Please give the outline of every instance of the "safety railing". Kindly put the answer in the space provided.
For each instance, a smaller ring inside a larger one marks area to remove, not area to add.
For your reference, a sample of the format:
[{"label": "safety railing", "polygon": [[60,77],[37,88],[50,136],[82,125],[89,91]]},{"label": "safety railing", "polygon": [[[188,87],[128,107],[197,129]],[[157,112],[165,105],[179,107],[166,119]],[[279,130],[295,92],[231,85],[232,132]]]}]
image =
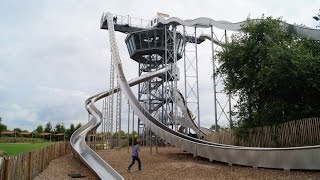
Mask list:
[{"label": "safety railing", "polygon": [[[127,16],[119,15],[114,14],[113,16],[113,20],[114,24],[127,25],[134,27],[145,28],[150,28],[150,20],[147,20],[138,18],[130,17],[128,14]],[[105,13],[103,13],[101,20],[101,24],[107,20],[107,14]]]}]

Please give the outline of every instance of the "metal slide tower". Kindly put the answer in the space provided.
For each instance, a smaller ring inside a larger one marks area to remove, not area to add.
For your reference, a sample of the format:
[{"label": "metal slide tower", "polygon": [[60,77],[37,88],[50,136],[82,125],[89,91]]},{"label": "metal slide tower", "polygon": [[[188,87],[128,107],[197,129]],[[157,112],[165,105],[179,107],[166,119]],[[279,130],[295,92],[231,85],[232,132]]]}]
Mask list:
[{"label": "metal slide tower", "polygon": [[[190,133],[187,127],[182,127],[178,119],[184,119],[184,116],[189,116],[193,118],[196,127],[200,122],[199,94],[197,45],[206,40],[202,37],[197,37],[197,28],[193,28],[191,32],[187,33],[186,29],[183,25],[183,33],[177,32],[177,25],[173,24],[165,25],[158,24],[158,18],[164,18],[169,16],[165,14],[158,13],[156,17],[149,21],[117,15],[114,16],[114,24],[115,30],[127,34],[125,41],[131,59],[138,63],[138,77],[165,67],[170,67],[167,72],[147,81],[143,82],[138,85],[138,100],[148,111],[151,114],[162,123],[170,127],[176,131],[180,130],[186,133]],[[180,70],[177,65],[178,60],[183,60],[184,68],[183,74],[184,82],[184,97],[185,105],[190,107],[187,113],[180,110],[177,104],[178,99],[175,92],[178,91],[177,82],[181,79],[180,74]],[[105,116],[103,124],[105,124],[107,132],[112,133],[113,116],[113,96],[112,94],[104,104],[104,109],[108,109],[108,113],[104,113]],[[143,133],[149,134],[148,127],[147,128],[139,118],[138,120],[138,134],[144,136]],[[110,74],[110,89],[114,88],[113,83],[114,75],[112,58],[111,57]],[[106,24],[102,23],[101,29],[108,29]],[[200,134],[200,130],[196,130],[195,134]],[[119,123],[120,119],[116,119],[116,124],[120,124]],[[120,115],[114,115],[117,117]]]},{"label": "metal slide tower", "polygon": [[[177,125],[174,117],[177,116],[177,110],[175,100],[172,93],[173,89],[177,88],[177,82],[179,79],[179,73],[177,65],[177,61],[182,58],[183,36],[176,32],[175,26],[164,26],[131,33],[126,37],[126,42],[130,56],[132,59],[139,63],[139,67],[138,71],[140,76],[146,73],[152,72],[167,66],[171,67],[169,71],[165,74],[140,84],[138,90],[138,99],[149,112],[152,115],[166,125],[171,125],[174,129]],[[138,134],[144,127],[139,119],[139,125]]]}]

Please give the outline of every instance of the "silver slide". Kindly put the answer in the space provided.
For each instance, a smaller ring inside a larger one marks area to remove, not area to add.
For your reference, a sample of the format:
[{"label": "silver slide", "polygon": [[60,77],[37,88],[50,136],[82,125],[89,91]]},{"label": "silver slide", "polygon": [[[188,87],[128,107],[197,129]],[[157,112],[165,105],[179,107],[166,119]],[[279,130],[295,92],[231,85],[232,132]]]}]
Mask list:
[{"label": "silver slide", "polygon": [[[166,72],[169,68],[164,68],[157,71],[146,74],[133,80],[128,83],[124,74],[121,63],[115,36],[114,26],[111,13],[107,13],[109,32],[109,37],[112,55],[115,61],[115,68],[121,91],[123,91],[135,113],[153,132],[166,141],[190,153],[194,154],[194,156],[199,156],[207,158],[211,161],[215,160],[232,164],[236,164],[248,166],[285,169],[305,169],[320,170],[320,146],[312,146],[288,148],[259,148],[232,146],[213,143],[193,138],[173,130],[158,121],[142,106],[134,95],[130,88],[132,86],[157,76],[162,73]],[[120,88],[116,88],[106,92],[100,93],[87,99],[86,102],[86,108],[91,115],[89,122],[77,130],[71,137],[70,142],[74,153],[90,168],[96,173],[99,178],[104,179],[123,179],[123,177],[119,174],[91,149],[86,145],[85,138],[87,134],[95,130],[101,124],[102,114],[94,105],[96,101],[107,96],[112,92],[117,92]]]},{"label": "silver slide", "polygon": [[[85,141],[85,137],[91,132],[96,130],[99,125],[101,124],[102,114],[94,105],[95,102],[105,97],[110,95],[111,93],[115,93],[119,91],[119,87],[106,92],[100,93],[91,97],[86,100],[85,104],[88,111],[91,116],[89,123],[86,124],[74,132],[70,138],[70,142],[74,153],[79,156],[80,159],[91,169],[96,173],[99,178],[104,179],[123,179],[123,177],[119,174],[109,165],[98,155],[87,145]],[[133,86],[145,81],[149,80],[155,77],[165,73],[169,70],[169,66],[150,73],[140,76],[130,81],[128,85]]]},{"label": "silver slide", "polygon": [[[203,17],[191,20],[183,20],[177,17],[172,17],[166,20],[164,17],[160,16],[158,18],[158,22],[161,24],[169,24],[180,25],[189,26],[196,27],[194,26],[208,28],[212,26],[213,26],[220,29],[234,31],[239,31],[241,30],[241,26],[247,22],[245,21],[240,22],[236,23],[232,23],[227,21],[217,21],[209,18]],[[305,26],[289,24],[285,22],[281,22],[284,27],[285,27],[291,32],[298,36],[306,38],[310,38],[316,40],[320,40],[320,31],[317,29],[313,29]],[[261,21],[258,19],[254,19],[251,21]]]},{"label": "silver slide", "polygon": [[182,94],[181,94],[177,88],[176,88],[172,90],[173,92],[173,96],[176,100],[176,102],[178,106],[182,112],[183,117],[178,117],[177,119],[181,126],[191,128],[194,132],[198,134],[198,137],[208,136],[207,135],[208,132],[206,130],[206,133],[202,131],[204,129],[200,128],[200,134],[199,136],[199,131],[198,127],[200,127],[194,122],[195,118],[191,111],[189,109]]}]

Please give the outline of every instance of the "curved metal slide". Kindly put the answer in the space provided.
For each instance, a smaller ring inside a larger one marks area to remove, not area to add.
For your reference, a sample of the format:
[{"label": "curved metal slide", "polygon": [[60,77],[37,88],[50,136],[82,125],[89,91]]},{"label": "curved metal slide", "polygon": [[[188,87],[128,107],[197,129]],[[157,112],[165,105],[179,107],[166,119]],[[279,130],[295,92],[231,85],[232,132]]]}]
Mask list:
[{"label": "curved metal slide", "polygon": [[[111,13],[107,13],[109,32],[109,37],[112,55],[115,61],[115,68],[121,91],[123,91],[135,113],[153,132],[166,141],[190,153],[194,154],[194,156],[199,156],[207,158],[211,161],[215,160],[232,164],[236,164],[248,166],[285,169],[303,169],[320,170],[320,146],[312,146],[288,148],[258,148],[234,146],[218,144],[196,139],[175,131],[156,120],[139,102],[129,87],[150,79],[166,72],[168,68],[161,69],[136,78],[128,83],[123,71],[115,36],[114,26]],[[102,113],[93,105],[96,101],[107,96],[112,93],[119,91],[119,87],[106,92],[100,93],[87,99],[86,102],[86,107],[90,115],[90,121],[75,132],[71,137],[70,142],[74,153],[90,168],[96,173],[99,178],[104,179],[123,179],[123,177],[118,173],[100,157],[86,144],[85,139],[88,133],[96,130],[101,123]]]},{"label": "curved metal slide", "polygon": [[[70,141],[73,151],[88,167],[94,171],[99,178],[104,179],[123,179],[123,177],[119,174],[98,155],[86,144],[85,139],[87,135],[91,132],[95,131],[101,123],[102,115],[101,113],[94,105],[95,102],[109,95],[117,92],[121,89],[117,88],[108,91],[97,94],[87,99],[85,103],[87,110],[91,116],[90,117],[90,121],[86,124],[74,132],[71,137]],[[134,79],[129,82],[129,86],[133,86],[145,81],[149,80],[155,77],[165,73],[169,70],[169,67],[165,67],[154,72],[149,73],[146,75],[140,76]]]},{"label": "curved metal slide", "polygon": [[[213,26],[220,29],[234,31],[239,31],[242,29],[242,25],[243,25],[247,22],[245,21],[240,22],[236,23],[232,23],[227,21],[218,21],[205,17],[203,17],[191,20],[183,20],[177,17],[172,17],[168,19],[167,20],[160,16],[158,20],[159,24],[167,24],[180,25],[196,27],[201,27],[208,28],[212,26]],[[304,26],[288,24],[288,23],[281,21],[282,26],[286,28],[291,32],[298,36],[306,38],[310,38],[316,40],[320,40],[320,32],[318,29],[314,29]],[[255,21],[257,22],[261,20],[257,19],[253,19],[250,21]]]},{"label": "curved metal slide", "polygon": [[[200,127],[194,122],[195,118],[192,113],[189,109],[187,105],[183,96],[177,88],[175,88],[172,90],[173,96],[176,100],[175,102],[176,102],[182,113],[183,117],[177,117],[177,119],[180,125],[184,127],[191,128],[198,136],[199,137],[207,136],[208,132],[208,131],[203,132],[204,128],[200,128],[200,131],[198,128]],[[210,130],[209,133],[211,132]]]}]

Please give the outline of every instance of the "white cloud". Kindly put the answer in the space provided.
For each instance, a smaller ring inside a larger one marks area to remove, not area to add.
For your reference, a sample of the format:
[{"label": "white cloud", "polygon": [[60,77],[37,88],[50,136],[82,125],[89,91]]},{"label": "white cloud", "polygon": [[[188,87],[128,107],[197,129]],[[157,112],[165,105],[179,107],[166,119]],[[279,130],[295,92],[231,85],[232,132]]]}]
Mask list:
[{"label": "white cloud", "polygon": [[37,120],[37,114],[30,109],[17,104],[12,104],[7,107],[7,115],[6,117],[13,119],[24,119],[24,120],[29,122],[33,122]]}]

